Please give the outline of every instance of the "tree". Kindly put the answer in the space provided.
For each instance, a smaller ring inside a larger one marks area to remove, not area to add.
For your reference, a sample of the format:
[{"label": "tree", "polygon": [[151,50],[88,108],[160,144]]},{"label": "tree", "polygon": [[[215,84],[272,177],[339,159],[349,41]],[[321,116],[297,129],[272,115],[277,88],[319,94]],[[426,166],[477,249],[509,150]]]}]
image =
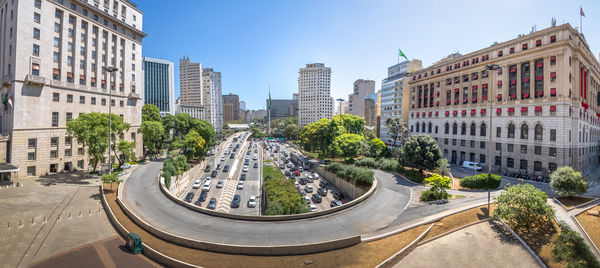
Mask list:
[{"label": "tree", "polygon": [[394,138],[393,142],[393,146],[396,146],[396,143],[399,138],[402,145],[409,133],[408,127],[402,118],[403,117],[390,117],[386,119],[385,126],[387,129],[387,134]]},{"label": "tree", "polygon": [[437,173],[441,175],[441,176],[445,176],[447,173],[448,175],[450,174],[450,170],[448,167],[448,160],[445,158],[441,158],[443,159],[438,160],[436,164],[435,171]]},{"label": "tree", "polygon": [[149,121],[157,122],[161,122],[160,110],[159,109],[156,105],[150,104],[144,104],[142,108],[142,122]]},{"label": "tree", "polygon": [[122,180],[118,178],[117,174],[116,173],[113,173],[109,174],[104,174],[102,175],[102,179],[103,183],[110,184],[110,188],[111,192],[113,190],[112,187],[113,183],[117,183],[118,184],[122,182]]},{"label": "tree", "polygon": [[508,187],[496,198],[496,209],[494,210],[493,219],[503,218],[514,229],[530,228],[535,225],[539,225],[547,223],[553,218],[555,213],[552,207],[547,204],[547,195],[542,191],[529,184],[520,184]]},{"label": "tree", "polygon": [[333,156],[341,157],[347,159],[349,159],[358,156],[361,149],[361,145],[365,138],[361,135],[355,134],[343,134],[335,138],[335,139],[330,146],[330,150]]},{"label": "tree", "polygon": [[181,149],[183,154],[189,159],[194,159],[203,156],[203,154],[206,142],[203,137],[194,130],[192,130],[187,134],[186,134],[181,145]]},{"label": "tree", "polygon": [[580,172],[576,172],[572,167],[564,166],[559,168],[550,175],[550,184],[552,188],[558,195],[563,196],[567,196],[570,198],[575,195],[582,194],[586,193],[588,189],[588,185],[587,181]]},{"label": "tree", "polygon": [[171,177],[177,175],[177,168],[174,162],[171,158],[169,158],[164,161],[163,165],[162,174],[163,179],[164,177],[166,187],[170,189]]},{"label": "tree", "polygon": [[285,134],[287,139],[293,139],[291,140],[297,139],[298,128],[296,124],[290,124],[285,127]]},{"label": "tree", "polygon": [[421,200],[424,201],[429,201],[436,200],[447,199],[448,195],[445,189],[450,189],[451,178],[439,175],[440,174],[432,174],[431,176],[425,179],[425,180],[430,187],[431,188],[425,191],[422,191]]},{"label": "tree", "polygon": [[166,138],[166,134],[164,126],[161,122],[151,121],[143,121],[137,133],[142,133],[144,149],[144,158],[149,154],[154,154],[158,153],[164,143]]},{"label": "tree", "polygon": [[[111,149],[114,155],[117,156],[119,155],[118,148],[120,141],[120,137],[124,136],[124,133],[130,129],[130,124],[123,121],[123,117],[113,114],[111,120],[111,126],[110,128],[112,132],[110,136],[111,136]],[[117,161],[119,162],[119,166],[123,164],[123,160],[119,157],[116,157]],[[108,125],[108,114],[104,114],[106,119]]]},{"label": "tree", "polygon": [[108,115],[100,113],[93,112],[91,113],[86,113],[82,114],[77,118],[67,122],[67,130],[68,134],[74,136],[79,144],[87,149],[88,156],[93,166],[93,170],[95,173],[98,162],[102,161],[108,147],[108,139],[104,138],[108,136]]},{"label": "tree", "polygon": [[568,268],[585,267],[592,267],[596,268],[600,267],[600,264],[592,252],[589,246],[579,234],[571,229],[566,223],[558,223],[562,231],[553,243],[554,245],[552,252],[553,257],[559,262],[566,262]]},{"label": "tree", "polygon": [[435,168],[439,159],[441,159],[442,155],[441,151],[437,143],[437,141],[428,135],[422,134],[418,135],[414,135],[409,137],[406,141],[400,152],[400,163],[418,169],[420,174],[423,174],[423,169],[427,169],[430,170]]},{"label": "tree", "polygon": [[202,150],[200,151],[198,156],[202,159],[206,154],[210,148],[216,144],[216,140],[215,136],[216,136],[214,127],[206,120],[198,119],[193,119],[193,117],[190,121],[190,125],[191,129],[196,131],[205,141],[205,144]]},{"label": "tree", "polygon": [[377,138],[372,138],[369,142],[369,148],[370,156],[374,157],[379,158],[383,157],[386,154],[387,148],[385,144],[381,139]]},{"label": "tree", "polygon": [[277,202],[269,202],[268,207],[265,211],[265,215],[284,215],[284,211],[285,212],[281,204]]},{"label": "tree", "polygon": [[335,121],[336,123],[344,128],[345,132],[346,133],[363,135],[364,130],[365,120],[361,117],[349,114],[343,114],[339,115],[336,115],[331,118],[331,121]]},{"label": "tree", "polygon": [[135,160],[135,154],[134,150],[136,145],[135,142],[131,142],[124,140],[120,140],[118,145],[118,149],[121,153],[123,162],[129,162],[133,160]]}]

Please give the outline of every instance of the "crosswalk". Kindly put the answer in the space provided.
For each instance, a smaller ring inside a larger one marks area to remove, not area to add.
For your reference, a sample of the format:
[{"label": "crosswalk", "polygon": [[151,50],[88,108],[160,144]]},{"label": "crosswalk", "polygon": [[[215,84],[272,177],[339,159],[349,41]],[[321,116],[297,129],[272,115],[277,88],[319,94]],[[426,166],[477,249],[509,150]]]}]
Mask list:
[{"label": "crosswalk", "polygon": [[233,179],[228,179],[224,181],[224,183],[223,190],[222,190],[220,198],[218,200],[217,211],[221,211],[227,213],[229,213],[230,209],[230,205],[236,190],[237,184],[237,180]]}]

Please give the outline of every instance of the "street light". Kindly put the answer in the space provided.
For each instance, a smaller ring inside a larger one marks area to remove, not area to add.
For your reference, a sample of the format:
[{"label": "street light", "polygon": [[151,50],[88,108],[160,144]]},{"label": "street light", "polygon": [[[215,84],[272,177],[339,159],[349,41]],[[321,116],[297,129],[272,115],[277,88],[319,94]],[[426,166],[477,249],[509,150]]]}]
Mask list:
[{"label": "street light", "polygon": [[[493,154],[492,146],[493,148],[492,139],[492,116],[493,112],[492,111],[492,106],[493,102],[490,97],[489,99],[488,97],[489,107],[489,134],[488,132],[489,138],[489,151],[488,172],[488,179],[491,179],[492,163],[492,152]],[[486,70],[493,71],[497,70],[501,68],[499,65],[495,64],[490,64],[492,65],[486,65],[485,68]],[[488,218],[490,215],[490,201],[491,189],[488,189]],[[493,83],[491,83],[490,89],[493,87]],[[491,90],[487,89],[490,91],[491,94]]]},{"label": "street light", "polygon": [[343,100],[345,99],[339,98],[335,100],[338,101],[339,101],[339,106],[338,104],[339,108],[339,112],[340,116],[342,114],[341,103],[346,100]]},{"label": "street light", "polygon": [[[112,82],[109,88],[109,132],[108,137],[109,141],[108,154],[109,174],[109,176],[112,172],[111,153],[110,154],[111,147],[112,141],[111,143],[112,121],[111,123],[112,115],[111,109],[112,105]],[[110,73],[111,78],[113,77],[113,73],[118,70],[118,68],[112,67],[108,67],[104,68],[104,70]],[[113,82],[115,82],[114,80],[113,78]]]}]

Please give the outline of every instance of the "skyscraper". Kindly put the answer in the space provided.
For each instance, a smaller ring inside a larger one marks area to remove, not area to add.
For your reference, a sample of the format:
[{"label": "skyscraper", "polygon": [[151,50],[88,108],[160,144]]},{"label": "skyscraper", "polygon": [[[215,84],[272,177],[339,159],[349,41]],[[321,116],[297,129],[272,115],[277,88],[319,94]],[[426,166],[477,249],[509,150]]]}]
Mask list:
[{"label": "skyscraper", "polygon": [[[8,162],[18,167],[17,177],[34,176],[76,169],[85,170],[89,165],[86,149],[66,132],[66,123],[83,113],[96,112],[107,113],[110,104],[113,113],[121,116],[131,127],[123,137],[128,141],[142,141],[136,132],[141,123],[142,91],[142,38],[146,36],[142,29],[142,12],[127,0],[105,1],[94,6],[84,1],[36,1],[13,0],[0,2],[0,94],[4,100],[0,120],[0,162]],[[142,143],[136,142],[135,155],[141,155]],[[120,69],[112,73],[106,72],[105,67],[116,67]],[[101,55],[108,55],[107,60],[103,61]],[[109,101],[109,90],[113,95]]]},{"label": "skyscraper", "polygon": [[371,80],[358,79],[354,82],[353,87],[353,93],[349,95],[348,99],[350,114],[361,117],[365,118],[365,107],[364,105],[366,96],[375,92],[375,81]]},{"label": "skyscraper", "polygon": [[324,118],[331,118],[333,113],[333,100],[330,94],[330,84],[331,68],[327,67],[322,63],[313,63],[311,64],[307,64],[305,68],[300,68],[298,82],[299,104],[299,125],[301,127]]},{"label": "skyscraper", "polygon": [[[240,101],[239,103],[239,107],[240,111],[245,111],[246,109],[246,102],[244,101]],[[240,115],[240,120],[242,120],[242,118]]]},{"label": "skyscraper", "polygon": [[202,92],[203,88],[202,69],[201,63],[192,63],[188,57],[183,57],[185,58],[180,59],[180,104],[188,106],[203,106],[203,96]]},{"label": "skyscraper", "polygon": [[165,60],[152,58],[148,57],[144,57],[143,60],[144,82],[144,103],[156,105],[159,108],[161,115],[170,114],[174,114],[174,77],[173,62]]},{"label": "skyscraper", "polygon": [[201,105],[204,106],[205,120],[209,121],[213,125],[216,130],[221,130],[223,125],[223,101],[221,93],[221,72],[216,72],[211,68],[202,68],[202,83],[203,89],[202,96],[203,100]]},{"label": "skyscraper", "polygon": [[222,96],[223,100],[224,118],[224,122],[231,122],[235,120],[239,120],[240,118],[239,113],[240,107],[239,96],[231,93],[227,94],[229,95],[224,95]]}]

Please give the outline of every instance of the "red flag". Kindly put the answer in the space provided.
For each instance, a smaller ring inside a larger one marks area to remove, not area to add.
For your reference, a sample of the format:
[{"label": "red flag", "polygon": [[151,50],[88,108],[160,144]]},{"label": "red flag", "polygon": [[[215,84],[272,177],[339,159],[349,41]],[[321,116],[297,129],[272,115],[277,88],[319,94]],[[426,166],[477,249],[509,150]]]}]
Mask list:
[{"label": "red flag", "polygon": [[580,9],[580,15],[584,17],[585,17],[585,14],[581,6]]}]

